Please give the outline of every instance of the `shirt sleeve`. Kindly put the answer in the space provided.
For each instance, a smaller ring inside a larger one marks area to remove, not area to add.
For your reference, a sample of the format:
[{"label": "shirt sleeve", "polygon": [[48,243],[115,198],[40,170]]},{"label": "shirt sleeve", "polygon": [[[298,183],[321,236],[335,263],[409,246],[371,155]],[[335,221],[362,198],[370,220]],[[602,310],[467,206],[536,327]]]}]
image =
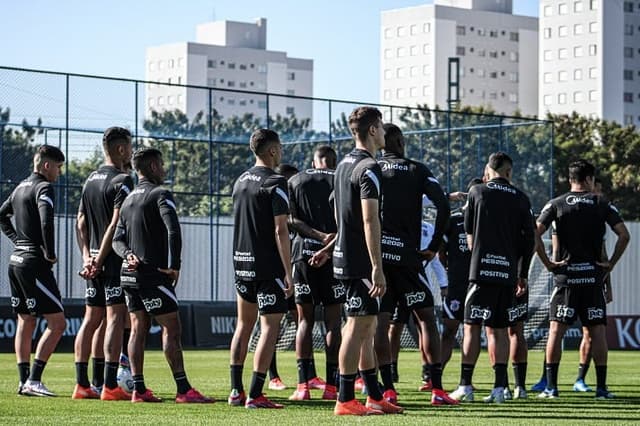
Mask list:
[{"label": "shirt sleeve", "polygon": [[11,241],[15,243],[17,239],[17,234],[13,225],[11,221],[11,217],[13,216],[13,207],[12,203],[13,193],[0,207],[0,229]]},{"label": "shirt sleeve", "polygon": [[614,203],[609,202],[607,206],[606,214],[605,218],[608,225],[612,228],[619,223],[624,221],[623,220],[618,209],[612,204]]},{"label": "shirt sleeve", "polygon": [[557,211],[556,207],[553,202],[548,202],[543,208],[540,214],[537,219],[537,223],[544,225],[548,229],[551,225],[557,218]]},{"label": "shirt sleeve", "polygon": [[124,175],[123,179],[119,180],[116,184],[116,195],[114,201],[114,206],[113,204],[114,209],[120,209],[124,201],[133,188],[133,181],[131,177],[127,175]]},{"label": "shirt sleeve", "polygon": [[380,199],[381,189],[382,173],[380,167],[377,163],[373,162],[370,167],[364,167],[359,177],[360,195],[360,199]]},{"label": "shirt sleeve", "polygon": [[473,231],[475,219],[475,204],[476,192],[475,188],[471,188],[468,194],[467,207],[464,213],[464,229],[467,234],[473,234]]},{"label": "shirt sleeve", "polygon": [[38,210],[40,218],[40,225],[42,234],[44,251],[47,258],[52,259],[56,258],[54,239],[54,200],[55,198],[53,186],[49,183],[39,185],[36,193]]},{"label": "shirt sleeve", "polygon": [[271,189],[271,198],[272,204],[273,216],[287,215],[289,212],[289,196],[287,186],[287,182],[283,177],[279,177],[274,184]]},{"label": "shirt sleeve", "polygon": [[528,278],[529,267],[533,256],[535,244],[535,236],[533,212],[532,211],[529,199],[525,195],[523,202],[523,206],[521,210],[522,220],[522,250],[519,277],[524,279]]},{"label": "shirt sleeve", "polygon": [[442,238],[446,227],[450,217],[450,206],[447,198],[438,181],[426,167],[424,167],[423,187],[422,189],[423,193],[433,204],[436,208],[437,212],[432,239],[427,249],[434,252],[438,250],[442,242]]},{"label": "shirt sleeve", "polygon": [[123,216],[120,216],[118,222],[112,241],[112,247],[114,252],[121,258],[125,259],[131,251],[127,243],[126,232],[126,227],[124,221]]},{"label": "shirt sleeve", "polygon": [[176,205],[171,192],[163,189],[158,198],[158,206],[162,220],[167,230],[169,243],[169,269],[180,270],[181,264],[181,253],[182,245],[180,224],[178,218]]}]

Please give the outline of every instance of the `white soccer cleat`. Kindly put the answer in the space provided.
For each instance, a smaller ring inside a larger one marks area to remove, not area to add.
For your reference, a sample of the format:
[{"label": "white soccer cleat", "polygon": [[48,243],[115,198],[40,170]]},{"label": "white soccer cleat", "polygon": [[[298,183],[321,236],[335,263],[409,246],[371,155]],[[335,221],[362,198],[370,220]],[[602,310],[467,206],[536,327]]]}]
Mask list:
[{"label": "white soccer cleat", "polygon": [[528,397],[528,395],[524,387],[521,387],[519,386],[515,388],[513,395],[513,399],[527,399]]},{"label": "white soccer cleat", "polygon": [[466,385],[460,385],[455,391],[449,393],[449,397],[455,400],[462,402],[473,402],[474,398],[473,387]]},{"label": "white soccer cleat", "polygon": [[513,395],[511,391],[508,387],[505,387],[503,392],[504,400],[511,400],[513,399]]},{"label": "white soccer cleat", "polygon": [[22,390],[23,395],[35,396],[48,397],[56,397],[57,395],[49,390],[41,381],[37,381],[27,380],[27,382],[23,385]]},{"label": "white soccer cleat", "polygon": [[489,396],[488,396],[482,399],[486,403],[493,403],[500,404],[505,402],[504,393],[504,388],[500,387],[497,387],[492,390]]}]

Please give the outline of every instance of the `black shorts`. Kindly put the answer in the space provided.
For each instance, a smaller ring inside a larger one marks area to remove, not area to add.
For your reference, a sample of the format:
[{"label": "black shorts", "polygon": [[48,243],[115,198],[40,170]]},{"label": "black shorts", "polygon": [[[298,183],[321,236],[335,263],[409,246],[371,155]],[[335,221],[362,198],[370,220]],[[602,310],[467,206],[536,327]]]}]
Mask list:
[{"label": "black shorts", "polygon": [[397,304],[402,309],[411,311],[434,306],[434,299],[432,294],[423,268],[418,264],[414,267],[392,265],[388,264],[384,264],[383,269],[387,283],[387,290],[382,299],[380,310],[382,312],[393,313]]},{"label": "black shorts", "polygon": [[[23,260],[20,266],[10,264],[8,268],[8,272],[11,289],[11,305],[15,314],[30,314],[34,316],[38,316],[56,313],[64,311],[60,293],[52,269],[53,264],[42,258],[24,256],[15,256],[15,259],[19,258]],[[14,255],[11,255],[12,261],[14,260]]]},{"label": "black shorts", "polygon": [[118,276],[110,277],[99,275],[94,279],[86,280],[85,302],[87,306],[103,307],[116,305],[125,303],[125,295],[120,283],[120,277]]},{"label": "black shorts", "polygon": [[514,287],[501,284],[470,283],[465,300],[465,311],[464,320],[465,324],[484,324],[486,326],[494,328],[505,328],[513,324],[513,308],[515,304],[515,292]]},{"label": "black shorts", "polygon": [[295,304],[308,304],[328,306],[343,303],[345,302],[345,290],[343,285],[334,278],[333,271],[331,263],[328,263],[319,268],[312,267],[305,261],[299,261],[293,264],[293,278],[295,289]]},{"label": "black shorts", "polygon": [[528,321],[528,305],[529,295],[528,290],[525,294],[519,297],[515,297],[515,304],[510,314],[510,320],[515,323],[516,322]]},{"label": "black shorts", "polygon": [[285,296],[283,279],[278,278],[273,280],[255,281],[245,281],[235,280],[236,291],[239,297],[250,303],[257,304],[259,313],[262,314],[286,313],[288,310],[288,304]]},{"label": "black shorts", "polygon": [[411,315],[411,311],[398,305],[396,305],[392,315],[390,321],[395,324],[408,324]]},{"label": "black shorts", "polygon": [[340,280],[346,291],[346,298],[345,307],[346,315],[352,317],[359,316],[378,315],[380,308],[380,299],[376,297],[370,297],[369,292],[373,285],[368,278],[362,278],[360,279],[356,279]]},{"label": "black shorts", "polygon": [[178,311],[178,302],[173,285],[142,285],[138,287],[124,287],[127,307],[129,312],[134,312],[142,310],[146,311],[149,315],[159,315],[166,314]]},{"label": "black shorts", "polygon": [[450,287],[447,296],[443,298],[442,309],[442,318],[445,319],[456,320],[462,322],[464,321],[465,302],[466,292],[452,292]]},{"label": "black shorts", "polygon": [[550,300],[549,317],[550,321],[555,321],[571,325],[579,318],[583,326],[606,324],[606,301],[603,288],[598,285],[592,285],[573,288],[569,287],[554,287]]}]

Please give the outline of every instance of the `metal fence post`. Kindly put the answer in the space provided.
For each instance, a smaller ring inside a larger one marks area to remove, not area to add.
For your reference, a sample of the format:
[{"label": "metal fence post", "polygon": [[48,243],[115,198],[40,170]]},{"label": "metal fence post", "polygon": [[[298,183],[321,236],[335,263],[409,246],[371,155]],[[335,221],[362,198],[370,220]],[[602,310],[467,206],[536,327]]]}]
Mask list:
[{"label": "metal fence post", "polygon": [[[65,275],[65,286],[67,297],[69,297],[71,293],[71,279],[72,261],[71,238],[73,233],[69,231],[69,201],[68,197],[69,183],[69,169],[68,165],[65,169],[64,204],[65,230],[66,235],[65,238],[65,247],[67,252],[66,260],[67,258],[66,267],[67,272]],[[70,77],[68,73],[66,76],[66,102],[65,125],[66,134],[65,139],[65,156],[68,163],[69,160],[69,118],[70,90]],[[58,234],[58,240],[61,238]]]}]

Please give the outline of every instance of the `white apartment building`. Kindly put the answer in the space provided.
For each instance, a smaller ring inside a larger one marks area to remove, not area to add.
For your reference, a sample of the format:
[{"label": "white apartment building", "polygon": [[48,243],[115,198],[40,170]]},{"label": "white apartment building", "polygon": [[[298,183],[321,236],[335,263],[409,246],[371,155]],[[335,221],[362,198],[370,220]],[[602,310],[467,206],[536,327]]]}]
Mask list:
[{"label": "white apartment building", "polygon": [[606,0],[540,0],[540,50],[539,54],[540,70],[539,115],[544,116],[547,112],[558,113],[570,113],[575,111],[580,114],[640,126],[640,1]]},{"label": "white apartment building", "polygon": [[[219,21],[197,25],[196,42],[182,42],[146,48],[146,63],[145,79],[149,81],[223,89],[240,90],[312,97],[313,91],[313,60],[288,57],[286,52],[266,50],[266,19],[260,18],[254,23]],[[266,120],[267,112],[273,118],[277,114],[302,118],[312,118],[312,102],[277,96],[270,96],[268,103],[265,95],[212,90],[211,102],[216,111],[224,118],[251,113]],[[152,110],[160,111],[179,109],[192,119],[199,111],[208,111],[209,91],[205,89],[153,84],[148,84],[145,93],[145,116]]]},{"label": "white apartment building", "polygon": [[519,109],[524,115],[536,115],[538,111],[538,19],[534,17],[512,15],[512,0],[434,0],[434,4],[384,11],[381,18],[380,103],[413,106],[426,103],[430,107],[448,108],[448,58],[457,56],[460,60],[460,86],[459,97],[462,105],[489,106],[499,113],[512,114]]}]

